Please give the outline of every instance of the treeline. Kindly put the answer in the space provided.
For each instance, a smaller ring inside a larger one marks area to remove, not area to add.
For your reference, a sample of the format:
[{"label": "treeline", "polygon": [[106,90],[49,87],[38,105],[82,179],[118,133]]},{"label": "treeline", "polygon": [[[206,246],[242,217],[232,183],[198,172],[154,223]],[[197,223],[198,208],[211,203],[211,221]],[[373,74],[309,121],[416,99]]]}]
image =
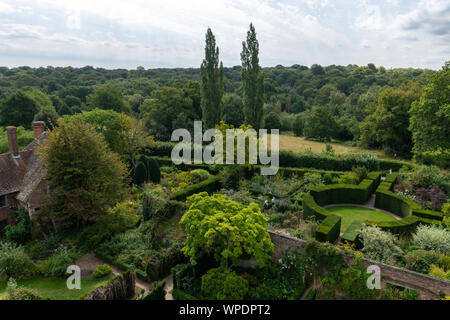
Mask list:
[{"label": "treeline", "polygon": [[[434,85],[434,94],[440,98],[438,105],[427,108],[436,116],[428,121],[430,127],[428,134],[418,134],[417,119],[421,111],[427,109],[424,95],[429,94],[428,102],[433,99],[428,79],[439,77],[439,82],[448,83],[448,64],[436,76],[434,71],[419,69],[388,69],[372,64],[365,66],[322,66],[315,64],[310,67],[299,65],[261,68],[257,59],[259,47],[252,24],[241,54],[242,65],[229,68],[221,66],[218,49],[212,32],[206,36],[206,54],[201,68],[150,69],[146,70],[142,67],[132,70],[119,69],[111,70],[86,66],[82,68],[62,67],[32,68],[28,67],[0,68],[0,124],[30,127],[32,120],[43,120],[51,124],[60,116],[74,114],[95,109],[108,109],[134,116],[141,121],[149,133],[159,140],[168,140],[174,128],[192,129],[194,120],[202,120],[212,124],[222,120],[235,126],[250,123],[254,127],[292,131],[299,136],[326,141],[332,139],[350,141],[366,148],[383,149],[394,156],[411,157],[413,153],[426,162],[447,166],[445,158],[448,154],[448,114],[439,106],[448,104],[448,87]],[[440,140],[430,137],[437,129],[441,133]],[[412,108],[414,102],[422,107]],[[421,140],[434,143],[415,142]]]}]

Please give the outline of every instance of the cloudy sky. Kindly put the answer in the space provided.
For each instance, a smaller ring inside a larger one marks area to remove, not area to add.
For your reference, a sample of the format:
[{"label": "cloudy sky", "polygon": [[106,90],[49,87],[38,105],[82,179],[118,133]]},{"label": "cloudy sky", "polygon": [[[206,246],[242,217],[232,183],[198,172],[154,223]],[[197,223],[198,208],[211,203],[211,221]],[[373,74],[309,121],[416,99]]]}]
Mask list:
[{"label": "cloudy sky", "polygon": [[254,22],[260,44],[260,61],[263,66],[302,64],[309,65],[316,63],[323,65],[338,64],[343,65],[352,64],[365,65],[370,62],[387,67],[421,67],[439,69],[450,56],[450,0],[227,0],[66,0],[0,0],[0,66],[82,66],[89,65],[108,68],[198,67],[202,61],[205,34],[207,27],[212,27],[225,66],[240,65],[240,53],[249,23]]}]

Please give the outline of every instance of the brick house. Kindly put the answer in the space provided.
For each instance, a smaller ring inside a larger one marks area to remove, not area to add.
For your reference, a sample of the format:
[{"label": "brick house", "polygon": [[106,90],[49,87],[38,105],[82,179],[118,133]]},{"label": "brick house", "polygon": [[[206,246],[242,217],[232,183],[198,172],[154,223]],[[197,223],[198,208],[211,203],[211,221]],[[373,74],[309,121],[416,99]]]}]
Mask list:
[{"label": "brick house", "polygon": [[31,217],[41,208],[48,189],[45,177],[46,171],[41,167],[41,162],[35,151],[36,147],[42,143],[47,137],[45,130],[45,124],[41,121],[33,122],[34,140],[21,151],[19,151],[16,131],[16,127],[10,126],[6,128],[10,153],[0,154],[0,227],[12,222],[11,213],[20,208],[26,209]]}]

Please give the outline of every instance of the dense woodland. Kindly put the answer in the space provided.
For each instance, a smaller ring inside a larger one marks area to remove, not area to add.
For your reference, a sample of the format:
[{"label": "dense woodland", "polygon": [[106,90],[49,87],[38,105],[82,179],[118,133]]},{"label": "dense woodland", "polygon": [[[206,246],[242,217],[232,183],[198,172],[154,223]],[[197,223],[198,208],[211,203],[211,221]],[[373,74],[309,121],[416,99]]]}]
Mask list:
[{"label": "dense woodland", "polygon": [[[434,71],[418,69],[389,69],[370,64],[366,66],[326,66],[314,65],[310,67],[300,65],[267,67],[262,69],[264,77],[264,127],[292,131],[297,135],[313,139],[350,141],[365,148],[383,149],[393,156],[411,158],[413,144],[408,111],[414,101],[419,100],[423,89]],[[131,115],[142,120],[149,133],[159,140],[168,140],[174,127],[192,128],[194,120],[202,119],[200,83],[201,75],[200,69],[146,69],[139,67],[135,70],[109,70],[87,66],[80,68],[50,66],[45,68],[20,67],[16,68],[0,67],[0,91],[1,97],[0,122],[3,126],[12,125],[30,127],[32,120],[55,121],[58,116],[69,115],[96,108],[113,110]],[[244,123],[243,86],[241,79],[241,66],[223,68],[222,120],[237,127]]]},{"label": "dense woodland", "polygon": [[[65,279],[67,266],[94,255],[106,263],[95,267],[83,281],[92,281],[91,290],[111,278],[109,265],[132,272],[148,284],[148,289],[135,294],[135,299],[165,299],[165,278],[171,275],[175,289],[169,293],[176,299],[255,299],[418,299],[420,293],[410,288],[371,290],[366,286],[368,275],[361,263],[362,257],[405,268],[445,280],[450,280],[450,174],[434,166],[379,158],[370,153],[336,154],[330,143],[321,153],[281,151],[279,173],[273,176],[259,175],[256,165],[230,165],[176,164],[169,158],[173,144],[167,143],[174,128],[192,129],[194,120],[202,120],[206,128],[215,127],[223,132],[230,127],[280,129],[285,133],[320,141],[336,141],[365,148],[381,149],[393,157],[414,158],[415,162],[449,168],[450,62],[439,71],[412,69],[387,69],[370,64],[365,66],[301,66],[261,68],[258,57],[259,47],[254,27],[251,23],[246,40],[242,43],[241,66],[223,68],[212,30],[206,32],[205,56],[199,69],[108,70],[90,67],[78,68],[0,68],[0,126],[17,125],[18,142],[22,148],[33,140],[32,121],[44,120],[49,128],[46,141],[37,147],[49,192],[38,212],[32,216],[19,207],[12,215],[13,222],[0,231],[0,299],[84,299],[83,295],[68,292]],[[286,252],[281,259],[272,260],[275,247],[268,230],[307,240],[303,254]],[[0,153],[8,152],[7,134],[0,127]],[[324,208],[335,203],[350,204],[367,204],[365,212],[356,206]],[[254,257],[259,265],[254,268],[242,267],[240,262]],[[355,257],[354,265],[344,263],[344,253]],[[434,299],[444,298],[441,292],[434,292]],[[375,192],[375,204],[367,205]]]}]

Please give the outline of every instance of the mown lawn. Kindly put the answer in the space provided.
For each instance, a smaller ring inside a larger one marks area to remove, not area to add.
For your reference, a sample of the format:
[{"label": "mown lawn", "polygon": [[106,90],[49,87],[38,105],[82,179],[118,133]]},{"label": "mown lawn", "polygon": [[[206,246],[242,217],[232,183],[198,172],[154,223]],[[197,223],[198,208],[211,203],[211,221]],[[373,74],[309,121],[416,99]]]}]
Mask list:
[{"label": "mown lawn", "polygon": [[[112,275],[100,279],[90,278],[81,278],[81,290],[69,290],[67,287],[65,278],[40,278],[22,279],[17,281],[18,285],[19,286],[34,290],[38,294],[44,298],[49,298],[53,300],[76,300],[81,296],[91,291],[96,288],[107,284],[114,276]],[[7,283],[3,281],[0,284],[0,300],[4,300],[8,299],[7,288]]]},{"label": "mown lawn", "polygon": [[[295,152],[301,152],[306,150],[310,147],[313,152],[318,153],[322,152],[326,147],[326,143],[315,141],[306,140],[304,137],[299,137],[287,135],[279,135],[279,146],[280,150],[289,150]],[[346,146],[339,143],[334,143],[332,142],[330,143],[337,154],[354,153],[360,153],[366,151],[375,155],[381,158],[389,158],[381,151],[371,150],[367,150],[356,147]],[[268,148],[270,148],[271,135],[269,134],[267,139],[268,143]]]},{"label": "mown lawn", "polygon": [[326,208],[326,209],[336,215],[341,217],[341,232],[345,232],[345,231],[352,222],[356,220],[364,222],[368,220],[377,222],[392,221],[397,220],[392,216],[384,212],[368,208],[353,206],[335,206]]}]

